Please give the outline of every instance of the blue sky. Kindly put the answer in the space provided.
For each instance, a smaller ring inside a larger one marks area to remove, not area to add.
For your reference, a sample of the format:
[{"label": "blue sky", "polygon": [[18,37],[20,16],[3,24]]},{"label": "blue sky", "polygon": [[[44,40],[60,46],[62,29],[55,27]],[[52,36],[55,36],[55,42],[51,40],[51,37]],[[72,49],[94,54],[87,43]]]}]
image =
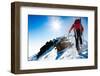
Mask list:
[{"label": "blue sky", "polygon": [[[36,15],[28,15],[28,28],[29,38],[35,39],[39,38],[44,39],[46,37],[51,36],[49,35],[53,36],[51,35],[60,36],[61,36],[65,34],[67,34],[67,33],[71,26],[74,22],[74,18],[75,18],[77,17],[65,16],[50,16]],[[88,21],[87,23],[88,19],[87,17],[81,17],[82,21],[82,25],[84,26],[85,31],[83,32],[87,32],[88,26],[87,27]],[[59,27],[60,28],[56,29],[57,25]],[[56,25],[56,27],[52,27],[55,26]]]},{"label": "blue sky", "polygon": [[[77,18],[79,17],[67,16],[54,16],[38,15],[28,15],[28,28],[29,44],[29,49],[31,50],[35,50],[39,51],[40,47],[44,45],[45,43],[46,42],[53,39],[57,37],[64,36],[62,35],[68,34],[68,32],[70,28],[74,22],[76,18]],[[88,39],[88,32],[87,34],[88,30],[88,18],[86,17],[81,17],[81,22],[84,28],[84,33],[83,33],[86,40]],[[35,46],[36,48],[36,49],[34,48]]]}]

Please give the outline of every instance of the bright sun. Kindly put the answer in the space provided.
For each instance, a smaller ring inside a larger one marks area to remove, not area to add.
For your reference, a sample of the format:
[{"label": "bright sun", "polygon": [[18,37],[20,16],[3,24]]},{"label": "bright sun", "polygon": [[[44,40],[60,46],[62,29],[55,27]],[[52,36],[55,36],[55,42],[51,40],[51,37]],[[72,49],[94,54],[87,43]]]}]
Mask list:
[{"label": "bright sun", "polygon": [[61,27],[60,23],[55,21],[55,22],[52,23],[52,26],[55,31],[59,31]]},{"label": "bright sun", "polygon": [[59,18],[53,17],[52,20],[51,24],[52,26],[53,31],[58,32],[60,31],[61,27],[61,23]]}]

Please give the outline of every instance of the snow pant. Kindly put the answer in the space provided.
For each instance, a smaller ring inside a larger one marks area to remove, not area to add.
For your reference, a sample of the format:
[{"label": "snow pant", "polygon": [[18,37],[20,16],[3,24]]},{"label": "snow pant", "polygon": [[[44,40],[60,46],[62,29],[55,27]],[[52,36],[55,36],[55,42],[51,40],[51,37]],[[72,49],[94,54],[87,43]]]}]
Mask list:
[{"label": "snow pant", "polygon": [[79,50],[80,48],[80,43],[82,46],[82,31],[81,33],[80,29],[79,29],[75,31],[75,37],[76,45],[76,49]]}]

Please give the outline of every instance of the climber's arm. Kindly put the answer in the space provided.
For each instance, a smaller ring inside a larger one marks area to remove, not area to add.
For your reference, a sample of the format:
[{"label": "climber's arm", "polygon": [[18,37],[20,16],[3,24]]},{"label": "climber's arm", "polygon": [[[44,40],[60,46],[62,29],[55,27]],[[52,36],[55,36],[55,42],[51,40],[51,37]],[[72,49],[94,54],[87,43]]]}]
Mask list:
[{"label": "climber's arm", "polygon": [[69,32],[69,34],[74,27],[74,24],[73,24],[70,29]]}]

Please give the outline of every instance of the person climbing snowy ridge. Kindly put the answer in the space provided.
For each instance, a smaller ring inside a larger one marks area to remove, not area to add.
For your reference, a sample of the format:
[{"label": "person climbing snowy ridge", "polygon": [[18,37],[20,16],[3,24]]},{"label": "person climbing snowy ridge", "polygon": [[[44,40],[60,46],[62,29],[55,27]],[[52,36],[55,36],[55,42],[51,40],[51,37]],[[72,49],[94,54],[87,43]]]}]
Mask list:
[{"label": "person climbing snowy ridge", "polygon": [[[44,60],[48,58],[52,54],[52,50],[54,53],[53,53],[55,56],[56,57],[52,59],[58,60],[65,59],[77,59],[84,58],[88,58],[88,42],[83,38],[82,38],[83,36],[84,28],[81,22],[81,18],[77,18],[72,25],[69,30],[69,32],[68,32],[64,35],[51,40],[46,42],[40,49],[40,50],[37,54],[32,56],[32,57],[29,58],[30,61],[35,60],[39,60],[44,59]],[[71,32],[73,29],[74,34],[71,34]]]},{"label": "person climbing snowy ridge", "polygon": [[81,19],[76,19],[74,23],[71,27],[69,31],[69,34],[73,29],[75,37],[76,47],[77,51],[80,52],[80,46],[82,46],[82,34],[84,30],[84,29],[81,23]]}]

